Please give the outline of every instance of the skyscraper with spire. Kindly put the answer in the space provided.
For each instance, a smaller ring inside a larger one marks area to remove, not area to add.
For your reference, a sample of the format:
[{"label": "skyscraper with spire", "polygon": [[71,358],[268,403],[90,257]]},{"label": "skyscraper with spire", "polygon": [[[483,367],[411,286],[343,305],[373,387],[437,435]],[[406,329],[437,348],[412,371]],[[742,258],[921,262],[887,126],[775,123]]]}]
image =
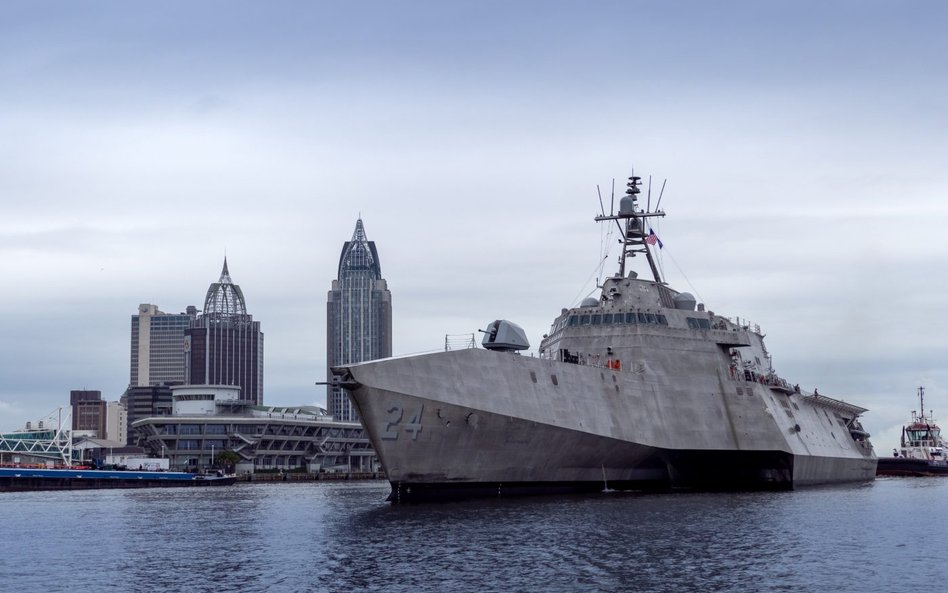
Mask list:
[{"label": "skyscraper with spire", "polygon": [[264,336],[260,329],[260,321],[254,321],[247,312],[243,292],[230,278],[226,256],[219,281],[211,284],[207,292],[202,314],[195,319],[188,330],[185,345],[187,360],[187,383],[194,385],[236,385],[241,387],[240,399],[263,405],[263,354]]},{"label": "skyscraper with spire", "polygon": [[[391,294],[381,274],[378,253],[374,242],[367,240],[361,216],[357,221],[351,240],[344,243],[339,261],[337,279],[332,281],[332,288],[328,294],[327,321],[327,356],[328,368],[336,365],[388,357],[392,355],[392,317]],[[359,417],[347,394],[343,389],[329,385],[327,393],[327,410],[337,421],[358,421]],[[327,382],[331,382],[331,375],[327,369]]]}]

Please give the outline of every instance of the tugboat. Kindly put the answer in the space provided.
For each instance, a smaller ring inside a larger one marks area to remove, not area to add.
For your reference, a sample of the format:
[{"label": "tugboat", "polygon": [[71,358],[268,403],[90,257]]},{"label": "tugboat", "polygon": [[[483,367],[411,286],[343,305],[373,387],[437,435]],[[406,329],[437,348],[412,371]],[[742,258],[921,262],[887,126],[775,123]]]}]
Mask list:
[{"label": "tugboat", "polygon": [[[602,281],[600,297],[585,299],[578,307],[564,308],[540,343],[538,356],[519,355],[530,346],[523,329],[508,320],[493,320],[485,329],[481,347],[341,365],[332,369],[334,383],[348,391],[391,483],[393,502],[478,496],[502,496],[579,491],[662,489],[732,490],[791,489],[801,486],[873,480],[877,460],[859,417],[866,409],[792,384],[776,374],[759,325],[714,314],[687,292],[674,291],[660,275],[655,253],[664,246],[649,222],[665,213],[639,203],[641,176],[631,176],[617,212],[603,213],[593,219],[618,228],[622,247],[617,274]],[[645,258],[653,279],[643,279],[625,266],[637,256]]]},{"label": "tugboat", "polygon": [[948,476],[948,444],[941,435],[940,429],[932,416],[931,411],[926,416],[924,408],[924,387],[919,387],[920,412],[912,411],[912,422],[902,428],[901,448],[893,451],[894,456],[878,459],[877,475],[888,476],[928,476],[941,475]]}]

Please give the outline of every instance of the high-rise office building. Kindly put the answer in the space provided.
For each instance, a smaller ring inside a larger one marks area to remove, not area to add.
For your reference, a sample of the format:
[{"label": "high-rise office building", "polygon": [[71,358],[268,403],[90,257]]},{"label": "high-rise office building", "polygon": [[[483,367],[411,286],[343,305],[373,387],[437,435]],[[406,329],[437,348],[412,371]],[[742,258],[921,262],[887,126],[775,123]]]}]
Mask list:
[{"label": "high-rise office building", "polygon": [[186,313],[170,314],[160,311],[155,304],[140,304],[138,314],[131,317],[131,348],[130,387],[158,385],[168,382],[183,382],[185,378],[185,334],[196,314],[196,308],[192,306],[187,307]]},{"label": "high-rise office building", "polygon": [[136,420],[149,417],[170,415],[172,411],[172,395],[171,386],[178,383],[143,386],[130,386],[123,397],[123,401],[126,411],[126,426],[125,435],[127,444],[134,445],[134,433],[132,426]]},{"label": "high-rise office building", "polygon": [[[327,367],[388,357],[392,354],[392,311],[391,294],[381,274],[378,253],[374,242],[367,240],[362,219],[358,218],[351,240],[344,243],[339,261],[337,279],[332,282],[332,288],[328,294],[327,321]],[[327,390],[327,410],[337,421],[358,421],[358,415],[345,390],[330,385]],[[331,374],[327,369],[327,381],[331,381]]]},{"label": "high-rise office building", "polygon": [[97,438],[106,438],[107,416],[106,402],[102,400],[100,391],[86,390],[71,390],[70,395],[70,403],[72,410],[72,420],[71,427],[73,431],[94,431]]},{"label": "high-rise office building", "polygon": [[186,346],[187,368],[186,383],[193,385],[236,385],[241,387],[241,401],[252,401],[257,405],[263,405],[264,338],[259,321],[253,321],[252,316],[247,313],[244,297],[239,286],[232,282],[225,257],[220,280],[211,284],[208,290],[202,314],[192,321],[191,326],[187,331]]}]

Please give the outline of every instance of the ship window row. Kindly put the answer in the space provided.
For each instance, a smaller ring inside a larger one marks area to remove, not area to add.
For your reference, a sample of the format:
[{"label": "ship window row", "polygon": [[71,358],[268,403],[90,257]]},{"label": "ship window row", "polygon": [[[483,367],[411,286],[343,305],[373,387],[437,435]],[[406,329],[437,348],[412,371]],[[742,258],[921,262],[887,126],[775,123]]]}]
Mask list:
[{"label": "ship window row", "polygon": [[608,313],[582,314],[570,316],[567,324],[570,326],[601,325],[621,324],[625,325],[632,324],[647,324],[668,325],[666,315],[646,312],[627,312],[625,313]]},{"label": "ship window row", "polygon": [[687,320],[688,327],[691,329],[704,329],[706,330],[711,329],[710,321],[708,319],[700,318],[696,318],[688,317]]},{"label": "ship window row", "polygon": [[940,429],[928,430],[930,429],[914,430],[906,430],[906,439],[914,445],[922,441],[931,441],[933,442],[939,440],[940,436]]}]

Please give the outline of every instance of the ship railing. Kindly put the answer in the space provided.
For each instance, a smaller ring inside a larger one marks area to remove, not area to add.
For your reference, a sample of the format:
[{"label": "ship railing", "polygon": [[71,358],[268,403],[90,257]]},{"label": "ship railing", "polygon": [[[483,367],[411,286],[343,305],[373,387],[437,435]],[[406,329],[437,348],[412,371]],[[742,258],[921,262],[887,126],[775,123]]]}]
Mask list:
[{"label": "ship railing", "polygon": [[[603,357],[599,354],[595,354],[579,352],[572,352],[567,349],[561,349],[549,354],[545,356],[550,360],[583,366],[589,366],[599,368],[608,368],[614,370],[621,370],[621,362],[617,359]],[[540,358],[545,358],[541,352]]]},{"label": "ship railing", "polygon": [[469,334],[457,334],[453,335],[449,334],[445,334],[445,341],[444,350],[447,351],[477,348],[474,332]]},{"label": "ship railing", "polygon": [[762,329],[760,325],[752,322],[746,319],[741,319],[740,317],[736,317],[732,318],[728,317],[726,319],[730,322],[738,326],[742,329],[746,331],[751,331],[759,335],[763,335]]},{"label": "ship railing", "polygon": [[800,393],[800,389],[798,385],[792,385],[787,381],[775,373],[760,373],[752,369],[739,369],[736,364],[730,364],[728,372],[728,378],[735,381],[758,383],[786,393]]},{"label": "ship railing", "polygon": [[789,382],[780,377],[774,373],[772,373],[765,376],[764,384],[774,389],[788,393],[799,393],[800,389],[798,385],[790,385]]}]

